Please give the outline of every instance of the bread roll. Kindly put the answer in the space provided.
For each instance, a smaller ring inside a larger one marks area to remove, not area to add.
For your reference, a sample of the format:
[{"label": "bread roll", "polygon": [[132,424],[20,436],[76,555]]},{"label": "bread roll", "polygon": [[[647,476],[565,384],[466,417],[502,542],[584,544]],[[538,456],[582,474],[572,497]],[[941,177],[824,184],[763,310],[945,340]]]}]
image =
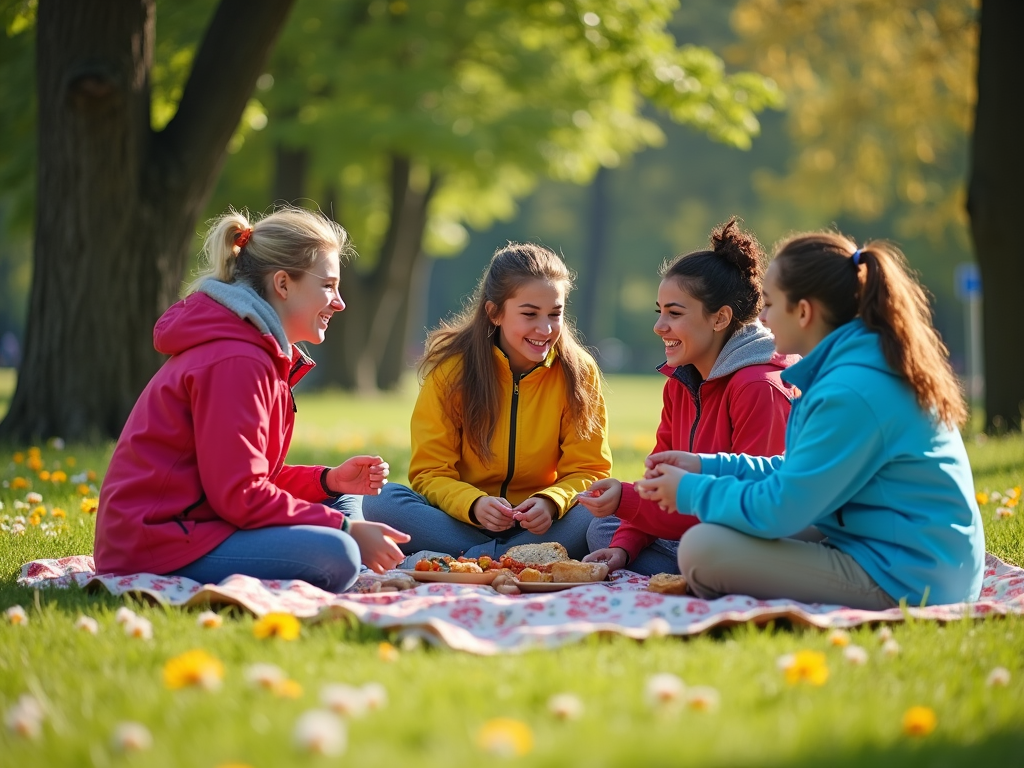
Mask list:
[{"label": "bread roll", "polygon": [[546,543],[529,544],[514,546],[506,551],[504,555],[527,565],[544,565],[555,562],[569,560],[568,553],[564,546],[556,542],[544,542]]},{"label": "bread roll", "polygon": [[543,573],[533,568],[525,568],[519,573],[518,580],[521,582],[550,582],[553,580],[551,573]]},{"label": "bread roll", "polygon": [[650,578],[648,586],[648,590],[656,593],[678,595],[685,595],[687,591],[687,582],[684,576],[677,574],[659,573]]},{"label": "bread roll", "polygon": [[608,575],[609,569],[607,564],[602,562],[584,562],[569,560],[569,561],[552,563],[550,567],[553,580],[556,583],[581,582],[596,582],[605,580]]}]

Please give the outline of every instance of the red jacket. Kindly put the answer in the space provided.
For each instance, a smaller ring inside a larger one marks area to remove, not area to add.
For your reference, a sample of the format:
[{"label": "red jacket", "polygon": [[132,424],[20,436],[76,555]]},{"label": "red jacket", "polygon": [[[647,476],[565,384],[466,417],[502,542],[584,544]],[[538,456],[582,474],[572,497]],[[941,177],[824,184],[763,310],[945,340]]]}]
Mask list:
[{"label": "red jacket", "polygon": [[342,514],[319,503],[327,498],[319,480],[323,467],[284,465],[292,433],[295,411],[291,388],[314,364],[296,349],[289,358],[271,332],[262,333],[255,325],[205,294],[196,293],[170,307],[155,325],[154,342],[157,351],[171,356],[144,389],[131,413],[116,446],[100,493],[95,542],[95,562],[98,573],[169,573],[205,555],[239,529],[306,524],[341,528]]},{"label": "red jacket", "polygon": [[[654,452],[677,450],[702,453],[726,452],[770,456],[784,454],[785,430],[794,390],[780,379],[780,372],[800,358],[776,354],[770,335],[758,324],[736,333],[720,355],[707,380],[702,381],[699,372],[691,365],[675,368],[663,365],[658,369],[669,378],[663,389],[663,410]],[[658,538],[677,539],[700,521],[692,515],[665,513],[655,503],[641,499],[631,483],[623,483],[621,499],[616,514],[622,521],[610,544],[626,551],[631,561]],[[734,367],[738,363],[752,360],[761,362]]]}]

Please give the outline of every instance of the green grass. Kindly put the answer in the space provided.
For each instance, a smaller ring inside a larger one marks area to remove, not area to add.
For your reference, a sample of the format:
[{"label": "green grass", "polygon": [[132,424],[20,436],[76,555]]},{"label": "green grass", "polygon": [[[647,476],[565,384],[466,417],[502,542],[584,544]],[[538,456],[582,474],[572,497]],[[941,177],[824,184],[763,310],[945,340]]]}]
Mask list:
[{"label": "green grass", "polygon": [[[47,505],[66,509],[67,519],[43,518],[63,528],[50,538],[38,526],[17,537],[0,531],[0,610],[19,603],[30,614],[28,627],[0,624],[0,712],[6,712],[23,692],[43,701],[48,716],[41,739],[31,742],[0,730],[0,766],[215,766],[234,761],[254,766],[515,765],[545,766],[772,765],[906,766],[1015,763],[1024,748],[1024,619],[1018,617],[939,624],[914,621],[893,628],[902,651],[895,659],[884,656],[872,627],[853,630],[853,641],[870,651],[866,667],[850,666],[822,632],[795,627],[739,627],[692,639],[665,638],[643,642],[601,637],[552,651],[486,659],[435,648],[406,649],[390,664],[377,655],[384,632],[338,620],[305,626],[298,642],[259,641],[252,634],[253,619],[238,610],[223,608],[224,627],[212,631],[196,627],[196,611],[132,605],[155,626],[152,642],[128,639],[114,621],[114,612],[123,602],[106,594],[22,589],[13,585],[19,566],[28,559],[91,552],[94,520],[80,511],[80,497],[70,484],[44,483],[11,458],[29,446],[0,446],[0,480],[29,476]],[[404,481],[408,463],[407,423],[415,392],[415,382],[399,393],[368,401],[337,393],[301,394],[293,461],[337,461],[354,452],[378,452],[392,462],[394,480]],[[300,713],[319,706],[319,689],[326,682],[366,683],[381,682],[390,694],[387,708],[350,723],[348,752],[341,758],[310,758],[291,746],[291,731]],[[634,479],[651,444],[660,409],[658,378],[612,377],[607,387],[617,476]],[[1003,491],[1024,481],[1024,439],[1017,435],[968,442],[978,490]],[[722,696],[718,712],[653,713],[642,698],[645,679],[658,672],[676,673],[691,685],[712,685]],[[225,663],[224,688],[215,692],[165,689],[160,675],[167,659],[192,648],[203,648]],[[534,748],[525,758],[503,760],[481,753],[474,740],[485,720],[501,716],[523,720],[533,730]],[[995,521],[996,502],[983,506],[988,549],[1009,562],[1024,563],[1024,512]],[[787,685],[775,666],[778,656],[804,648],[826,652],[830,678],[821,688]],[[45,468],[72,474],[92,469],[102,478],[111,447],[40,448]],[[255,661],[278,664],[304,688],[298,700],[282,699],[244,684],[244,669]],[[115,723],[126,720],[144,722],[154,735],[154,749],[134,756],[117,754],[109,744]],[[934,708],[939,725],[932,735],[917,739],[902,735],[901,716],[914,704]],[[578,721],[558,722],[546,712],[547,698],[564,690],[576,693],[584,701],[584,714]],[[1013,676],[1007,688],[986,688],[985,678],[996,665],[1008,668]],[[71,629],[81,613],[99,620],[98,637]],[[5,516],[26,491],[0,487]]]}]

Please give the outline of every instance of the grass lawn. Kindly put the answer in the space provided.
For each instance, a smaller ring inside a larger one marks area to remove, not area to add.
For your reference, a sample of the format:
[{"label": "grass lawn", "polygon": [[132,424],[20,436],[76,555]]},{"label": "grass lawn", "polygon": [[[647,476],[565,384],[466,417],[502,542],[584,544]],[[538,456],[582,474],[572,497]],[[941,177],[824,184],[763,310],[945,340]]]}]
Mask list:
[{"label": "grass lawn", "polygon": [[[20,565],[30,559],[91,552],[94,518],[82,511],[82,501],[94,498],[112,447],[40,446],[39,461],[49,480],[28,468],[30,446],[0,446],[0,518],[9,528],[29,488],[13,488],[19,476],[44,496],[45,514],[22,535],[0,530],[0,612],[17,603],[25,608],[29,623],[17,627],[0,617],[0,715],[9,713],[22,694],[32,694],[44,708],[43,732],[33,740],[0,730],[0,767],[27,766],[270,766],[501,765],[558,766],[912,765],[1017,764],[1024,748],[1024,617],[940,624],[911,622],[893,628],[899,654],[885,655],[875,628],[855,629],[851,640],[868,651],[866,665],[851,665],[823,632],[790,627],[740,627],[697,638],[637,641],[600,637],[553,651],[487,658],[422,646],[382,655],[383,632],[339,621],[304,626],[297,641],[255,639],[253,617],[223,608],[224,626],[210,630],[197,627],[198,612],[133,605],[153,626],[152,641],[128,638],[114,619],[122,600],[72,590],[35,592],[13,586]],[[394,480],[404,482],[408,464],[407,421],[416,389],[413,380],[403,392],[366,401],[337,393],[301,394],[292,461],[335,462],[355,452],[378,452],[392,463]],[[292,743],[293,730],[301,714],[319,706],[324,683],[369,684],[383,684],[389,700],[384,708],[348,722],[348,749],[339,757],[310,756]],[[637,477],[659,416],[661,380],[649,377],[610,377],[608,397],[617,477]],[[968,441],[978,490],[1002,492],[1024,481],[1024,439],[1017,436]],[[656,673],[673,673],[692,686],[713,686],[721,702],[715,710],[654,709],[645,702],[644,685]],[[201,648],[223,663],[223,685],[217,691],[166,688],[162,673],[169,658]],[[996,520],[998,501],[990,496],[983,509],[989,551],[1018,564],[1024,563],[1024,512]],[[803,650],[821,651],[830,673],[824,685],[788,684],[776,665],[779,656]],[[525,723],[527,734],[509,737],[526,754],[504,758],[490,753],[477,743],[481,727],[494,717]],[[277,665],[296,683],[278,695],[247,684],[246,669],[257,661]],[[118,722],[142,722],[153,736],[151,749],[123,754],[111,742]],[[933,733],[916,737],[903,733],[903,716],[913,706],[929,707],[938,719]],[[579,719],[560,721],[547,712],[549,697],[566,691],[578,696],[584,708]],[[1006,687],[986,686],[990,670],[1002,666],[1011,674]],[[97,636],[73,628],[82,614],[98,620]],[[14,382],[0,371],[0,413]]]}]

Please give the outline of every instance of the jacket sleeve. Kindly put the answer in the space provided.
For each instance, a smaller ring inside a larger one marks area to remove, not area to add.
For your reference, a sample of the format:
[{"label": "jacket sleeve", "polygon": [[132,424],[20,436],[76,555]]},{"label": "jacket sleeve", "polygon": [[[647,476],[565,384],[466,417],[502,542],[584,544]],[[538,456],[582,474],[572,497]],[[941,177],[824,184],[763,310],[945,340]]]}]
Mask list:
[{"label": "jacket sleeve", "polygon": [[321,477],[325,466],[284,465],[275,480],[277,485],[298,498],[313,502],[322,502],[330,497],[325,492],[321,483]]},{"label": "jacket sleeve", "polygon": [[426,497],[429,503],[456,519],[471,524],[469,513],[474,502],[487,494],[474,486],[461,480],[458,465],[461,457],[462,431],[448,419],[443,406],[444,389],[441,372],[436,369],[426,377],[420,390],[411,419],[411,433],[412,453],[410,463],[409,476],[412,489]]},{"label": "jacket sleeve", "polygon": [[[774,539],[792,535],[841,508],[884,465],[886,458],[883,431],[872,410],[860,393],[848,389],[838,392],[833,389],[830,397],[819,397],[801,403],[803,419],[798,443],[792,443],[784,461],[775,456],[777,470],[757,480],[741,480],[737,473],[721,475],[690,474],[682,476],[677,491],[677,508],[691,511],[703,522],[720,524],[756,537]],[[748,460],[752,457],[721,455],[717,459]]]},{"label": "jacket sleeve", "polygon": [[558,509],[558,516],[562,517],[575,502],[576,495],[585,490],[596,480],[610,477],[612,458],[608,440],[607,412],[601,388],[600,374],[595,365],[591,370],[592,381],[598,401],[599,428],[589,436],[581,436],[567,406],[563,410],[560,427],[560,453],[556,471],[558,480],[555,484],[539,491],[535,494],[552,500]]},{"label": "jacket sleeve", "polygon": [[657,538],[678,539],[690,528],[699,522],[695,516],[667,513],[653,502],[639,498],[633,483],[623,483],[620,503],[616,514],[622,521],[612,538],[610,546],[625,549],[631,563],[647,547],[651,545]]},{"label": "jacket sleeve", "polygon": [[790,407],[790,398],[769,381],[762,379],[742,384],[730,398],[728,404],[729,415],[732,428],[732,452],[760,456],[772,456],[784,453],[786,428]]},{"label": "jacket sleeve", "polygon": [[[340,528],[343,518],[342,514],[321,504],[297,497],[270,478],[271,468],[267,455],[269,447],[276,438],[270,434],[272,414],[280,393],[280,383],[269,363],[242,356],[221,360],[192,372],[187,380],[194,422],[197,461],[203,489],[212,510],[225,520],[241,530],[288,525],[315,525]],[[297,476],[288,478],[289,484],[299,489],[308,485]]]}]

